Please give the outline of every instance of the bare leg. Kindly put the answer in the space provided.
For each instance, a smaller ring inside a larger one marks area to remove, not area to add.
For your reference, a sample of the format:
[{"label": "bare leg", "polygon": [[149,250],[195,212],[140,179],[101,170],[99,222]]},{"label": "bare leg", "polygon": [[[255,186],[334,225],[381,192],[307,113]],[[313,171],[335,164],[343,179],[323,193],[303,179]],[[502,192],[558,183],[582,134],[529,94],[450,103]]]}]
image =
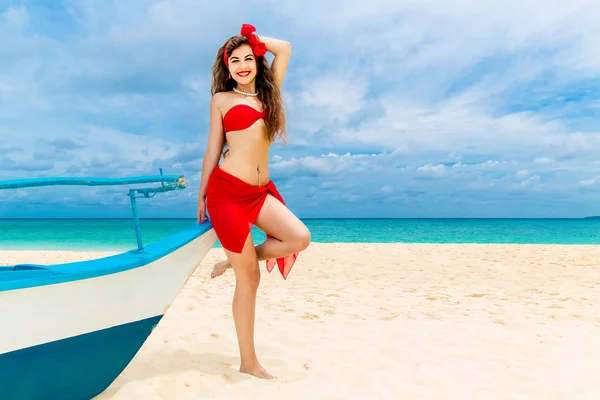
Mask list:
[{"label": "bare leg", "polygon": [[274,379],[275,377],[268,373],[260,364],[256,354],[254,340],[255,308],[257,291],[260,280],[260,272],[255,250],[251,236],[249,234],[241,254],[225,251],[235,273],[236,280],[236,284],[232,307],[233,314],[239,346],[241,362],[240,371],[260,378]]},{"label": "bare leg", "polygon": [[[254,247],[258,261],[262,261],[292,254],[299,252],[307,248],[310,242],[310,232],[306,226],[284,205],[271,195],[268,195],[255,223],[257,227],[275,237],[268,238],[262,243]],[[228,259],[215,264],[211,275],[211,279],[217,277],[223,274],[231,265]]]}]

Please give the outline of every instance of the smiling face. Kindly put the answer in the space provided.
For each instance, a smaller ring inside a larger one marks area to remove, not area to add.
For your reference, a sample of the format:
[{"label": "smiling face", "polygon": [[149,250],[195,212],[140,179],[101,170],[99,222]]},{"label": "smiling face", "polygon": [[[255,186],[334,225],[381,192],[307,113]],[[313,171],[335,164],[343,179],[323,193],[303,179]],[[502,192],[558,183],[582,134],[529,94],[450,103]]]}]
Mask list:
[{"label": "smiling face", "polygon": [[233,79],[237,81],[239,84],[246,85],[252,82],[256,78],[257,70],[256,58],[250,46],[246,44],[244,44],[233,50],[228,59],[229,65],[229,71]]}]

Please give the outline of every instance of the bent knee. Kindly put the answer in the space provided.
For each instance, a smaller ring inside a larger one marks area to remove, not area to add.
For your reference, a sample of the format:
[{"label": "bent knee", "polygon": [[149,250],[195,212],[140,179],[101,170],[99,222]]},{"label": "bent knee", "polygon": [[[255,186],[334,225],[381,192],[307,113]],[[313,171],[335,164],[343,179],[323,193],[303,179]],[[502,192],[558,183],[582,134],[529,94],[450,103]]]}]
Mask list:
[{"label": "bent knee", "polygon": [[305,226],[303,229],[298,232],[295,236],[294,243],[297,252],[298,251],[302,251],[306,249],[310,244],[311,240],[311,236],[310,231]]}]

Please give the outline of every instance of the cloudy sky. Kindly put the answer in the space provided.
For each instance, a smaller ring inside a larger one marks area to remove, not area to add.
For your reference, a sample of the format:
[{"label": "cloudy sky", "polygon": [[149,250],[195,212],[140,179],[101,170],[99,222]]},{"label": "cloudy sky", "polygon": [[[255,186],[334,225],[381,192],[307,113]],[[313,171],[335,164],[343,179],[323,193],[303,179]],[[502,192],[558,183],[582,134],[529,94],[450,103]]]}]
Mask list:
[{"label": "cloudy sky", "polygon": [[[290,40],[294,51],[283,90],[288,118],[289,143],[272,146],[270,172],[290,208],[301,217],[580,217],[600,214],[600,2],[593,0],[457,0],[370,0],[287,1],[109,0],[0,0],[0,180],[52,176],[121,176],[155,174],[161,166],[166,174],[184,174],[191,186],[182,192],[163,194],[151,200],[142,200],[141,217],[195,217],[201,164],[209,127],[210,69],[218,47],[244,23],[256,25],[258,34]],[[0,191],[0,217],[126,217],[130,215],[125,187],[51,187]]]}]

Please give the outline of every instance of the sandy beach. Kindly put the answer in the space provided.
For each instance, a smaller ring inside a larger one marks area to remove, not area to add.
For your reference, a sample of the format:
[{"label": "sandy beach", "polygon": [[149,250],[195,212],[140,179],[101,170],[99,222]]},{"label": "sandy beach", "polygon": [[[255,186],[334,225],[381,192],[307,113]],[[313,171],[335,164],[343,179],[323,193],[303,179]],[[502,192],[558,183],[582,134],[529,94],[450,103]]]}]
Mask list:
[{"label": "sandy beach", "polygon": [[[600,246],[584,245],[323,244],[313,243],[298,259],[286,282],[276,269],[269,275],[261,262],[262,279],[257,302],[256,343],[259,356],[265,368],[279,377],[276,381],[262,381],[240,373],[237,343],[230,306],[235,282],[232,270],[212,281],[209,276],[213,263],[223,257],[222,249],[212,249],[186,285],[157,328],[121,376],[96,400],[169,399],[333,399],[495,399],[599,399],[600,395]],[[1,265],[23,262],[51,263],[96,258],[113,253],[0,251]]]}]

